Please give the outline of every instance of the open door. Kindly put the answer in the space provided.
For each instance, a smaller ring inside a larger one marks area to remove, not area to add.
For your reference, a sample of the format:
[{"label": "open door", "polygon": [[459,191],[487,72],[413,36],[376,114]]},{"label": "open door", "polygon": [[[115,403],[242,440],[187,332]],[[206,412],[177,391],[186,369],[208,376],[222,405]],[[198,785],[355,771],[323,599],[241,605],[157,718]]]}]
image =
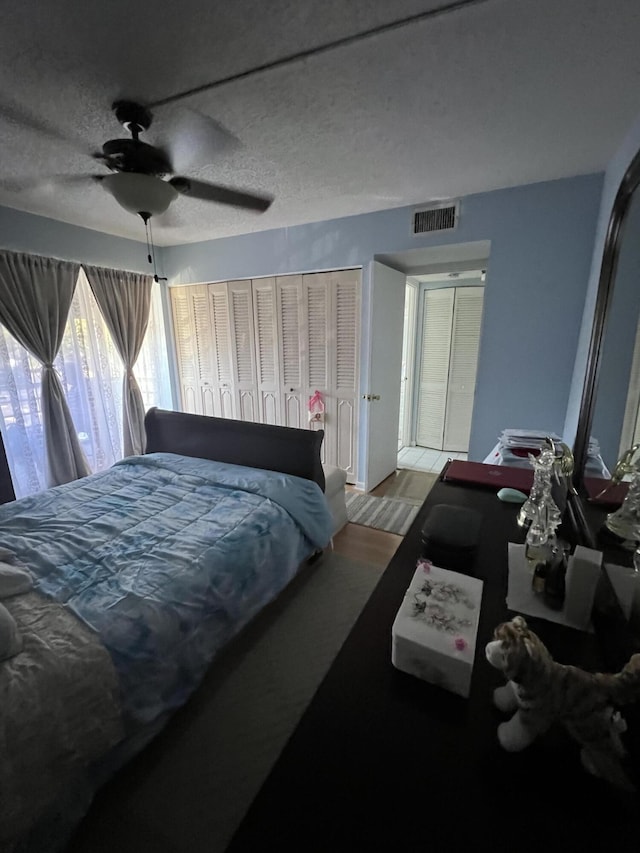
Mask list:
[{"label": "open door", "polygon": [[365,490],[370,491],[396,470],[397,465],[403,335],[404,308],[406,275],[374,260],[370,268],[370,286],[369,327],[370,333],[369,346],[368,383],[365,395],[367,410],[367,442]]},{"label": "open door", "polygon": [[417,307],[419,291],[418,285],[407,281],[405,288],[405,294],[401,383],[399,435],[399,447],[407,447],[411,445],[413,428],[412,419],[414,396],[413,392],[415,364]]}]

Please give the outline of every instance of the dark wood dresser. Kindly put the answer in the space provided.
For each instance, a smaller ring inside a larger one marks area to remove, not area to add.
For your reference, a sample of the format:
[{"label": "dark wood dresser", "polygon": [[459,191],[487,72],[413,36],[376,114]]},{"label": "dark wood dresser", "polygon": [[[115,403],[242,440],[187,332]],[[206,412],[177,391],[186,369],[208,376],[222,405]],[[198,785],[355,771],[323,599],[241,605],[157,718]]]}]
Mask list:
[{"label": "dark wood dresser", "polygon": [[[505,605],[507,582],[507,542],[522,542],[522,532],[516,525],[517,506],[499,502],[494,492],[438,482],[430,494],[228,848],[228,853],[264,850],[289,851],[434,851],[635,850],[640,849],[640,797],[620,793],[584,772],[580,764],[578,747],[559,726],[522,753],[509,755],[499,746],[495,730],[504,717],[492,706],[492,691],[503,679],[486,661],[484,651],[496,625],[510,616]],[[470,507],[483,514],[480,544],[473,573],[485,582],[471,692],[467,700],[393,669],[391,662],[391,625],[416,566],[420,545],[420,530],[432,506],[441,503]],[[557,660],[591,669],[603,668],[601,649],[596,636],[532,618],[528,623],[539,633]]]}]

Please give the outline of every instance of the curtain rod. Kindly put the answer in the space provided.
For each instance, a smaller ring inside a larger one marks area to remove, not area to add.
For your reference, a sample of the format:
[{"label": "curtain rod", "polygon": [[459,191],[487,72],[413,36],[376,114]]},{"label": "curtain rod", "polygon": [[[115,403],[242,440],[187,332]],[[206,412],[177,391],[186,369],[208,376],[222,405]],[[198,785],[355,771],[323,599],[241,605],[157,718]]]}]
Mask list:
[{"label": "curtain rod", "polygon": [[53,255],[45,255],[35,252],[24,250],[0,247],[0,255],[5,254],[22,255],[32,258],[63,263],[77,264],[80,268],[93,267],[119,273],[124,272],[153,278],[153,275],[147,272],[142,272],[138,270],[133,270],[115,267],[107,267],[101,264],[97,264],[71,258],[63,258]]}]

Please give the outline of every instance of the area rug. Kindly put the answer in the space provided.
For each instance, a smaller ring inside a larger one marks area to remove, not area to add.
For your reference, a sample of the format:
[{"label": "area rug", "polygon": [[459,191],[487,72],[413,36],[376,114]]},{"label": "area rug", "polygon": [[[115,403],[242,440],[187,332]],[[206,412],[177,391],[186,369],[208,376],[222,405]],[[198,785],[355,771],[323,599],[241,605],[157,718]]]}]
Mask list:
[{"label": "area rug", "polygon": [[286,743],[378,581],[383,569],[327,552],[315,565],[305,568],[275,602],[259,615],[211,668],[200,688],[156,740],[105,787],[69,848],[69,853],[202,853],[222,853]]},{"label": "area rug", "polygon": [[[407,469],[396,470],[394,475],[385,480],[380,488],[385,490],[378,496],[383,497],[398,499],[420,507],[433,486],[439,478],[439,473],[426,472]],[[372,494],[376,496],[378,490],[374,489]]]},{"label": "area rug", "polygon": [[417,514],[420,506],[406,501],[392,498],[374,496],[349,492],[346,496],[347,514],[350,522],[404,536],[408,530]]}]

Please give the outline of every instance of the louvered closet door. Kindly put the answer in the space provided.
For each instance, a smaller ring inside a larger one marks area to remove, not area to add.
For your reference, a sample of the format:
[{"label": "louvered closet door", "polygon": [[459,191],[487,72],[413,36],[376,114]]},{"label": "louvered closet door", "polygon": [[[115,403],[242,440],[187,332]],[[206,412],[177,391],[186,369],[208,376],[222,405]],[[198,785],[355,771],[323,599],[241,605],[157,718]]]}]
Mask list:
[{"label": "louvered closet door", "polygon": [[302,306],[302,275],[276,277],[277,316],[278,324],[278,344],[280,375],[281,425],[300,428],[307,426],[307,408],[303,388],[303,345],[306,349],[306,334]]},{"label": "louvered closet door", "polygon": [[251,281],[232,281],[227,284],[230,310],[231,357],[233,375],[234,405],[234,417],[246,421],[260,421],[259,413],[255,363],[255,343]]},{"label": "louvered closet door", "polygon": [[213,395],[213,415],[219,417],[234,418],[233,377],[230,342],[230,316],[228,291],[226,282],[207,285],[211,322],[211,340],[213,371],[212,381]]},{"label": "louvered closet door", "polygon": [[199,391],[197,386],[196,371],[196,352],[190,296],[188,287],[172,287],[170,291],[172,307],[175,344],[179,378],[181,402],[183,411],[197,414],[202,412],[198,404]]},{"label": "louvered closet door", "polygon": [[484,287],[456,287],[452,329],[452,338],[443,449],[449,451],[468,452],[475,388],[484,292]]},{"label": "louvered closet door", "polygon": [[[299,275],[172,288],[172,300],[183,406],[188,411],[303,428],[324,429],[323,462],[347,469],[349,483],[356,480],[360,298],[361,272],[350,270],[303,276]],[[326,407],[324,424],[309,423],[308,398],[317,390],[323,394]]]},{"label": "louvered closet door", "polygon": [[359,344],[361,272],[357,270],[345,270],[338,273],[331,292],[332,302],[332,325],[335,329],[335,345],[330,349],[333,355],[332,376],[332,383],[335,396],[335,430],[331,432],[335,437],[335,464],[347,471],[347,480],[351,483],[355,482],[357,467],[356,459],[359,397],[358,393],[359,369]]},{"label": "louvered closet door", "polygon": [[182,404],[184,411],[200,414],[214,414],[212,335],[206,285],[192,285],[192,286],[173,288],[171,292]]},{"label": "louvered closet door", "polygon": [[195,360],[198,395],[198,412],[210,416],[215,414],[214,395],[214,381],[213,342],[207,285],[196,285],[188,288],[191,304],[193,320],[195,343]]},{"label": "louvered closet door", "polygon": [[335,341],[335,334],[330,328],[330,296],[332,284],[331,277],[326,274],[303,275],[303,294],[304,328],[306,332],[306,342],[301,335],[301,349],[303,353],[303,399],[305,406],[305,415],[308,419],[308,400],[316,391],[320,391],[325,402],[325,418],[323,422],[309,421],[307,425],[314,430],[325,429],[325,435],[321,449],[321,457],[323,464],[335,465],[335,452],[333,430],[325,428],[335,420],[334,399],[331,393],[330,362],[330,351]]},{"label": "louvered closet door", "polygon": [[310,424],[312,428],[325,429],[325,437],[322,450],[324,463],[340,467],[347,471],[349,482],[355,482],[356,468],[355,456],[357,439],[359,328],[360,312],[360,286],[361,274],[359,270],[345,270],[327,273],[311,274],[303,276],[305,323],[307,334],[304,395],[307,400],[318,389],[325,399],[325,423]]},{"label": "louvered closet door", "polygon": [[255,332],[256,369],[257,379],[257,395],[259,420],[264,423],[281,424],[281,397],[279,383],[279,366],[276,282],[274,278],[257,279],[252,281],[253,317]]},{"label": "louvered closet door", "polygon": [[451,334],[454,304],[454,287],[434,290],[425,290],[423,294],[423,316],[417,411],[416,440],[417,445],[439,449],[443,448],[451,340]]}]

